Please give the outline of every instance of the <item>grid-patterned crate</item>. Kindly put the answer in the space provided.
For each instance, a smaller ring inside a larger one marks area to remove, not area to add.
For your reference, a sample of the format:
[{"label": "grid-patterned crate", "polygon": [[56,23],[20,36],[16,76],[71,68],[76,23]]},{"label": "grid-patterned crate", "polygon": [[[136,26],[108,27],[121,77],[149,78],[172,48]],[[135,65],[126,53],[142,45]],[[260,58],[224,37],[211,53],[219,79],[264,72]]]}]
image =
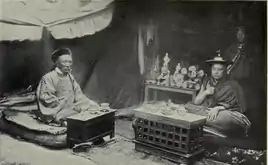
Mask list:
[{"label": "grid-patterned crate", "polygon": [[138,118],[137,121],[137,129],[135,133],[135,139],[146,143],[150,143],[173,151],[177,151],[185,153],[192,153],[201,149],[203,149],[203,137],[202,139],[203,132],[203,128],[202,126],[192,129],[188,129],[174,126],[157,122],[146,120],[147,119]]},{"label": "grid-patterned crate", "polygon": [[183,157],[183,156],[188,158],[204,151],[203,142],[203,127],[205,123],[206,118],[202,116],[197,115],[188,113],[175,113],[171,115],[165,115],[158,111],[148,111],[142,107],[134,110],[136,119],[137,118],[135,126],[135,139],[136,145],[144,144],[152,148],[164,151],[164,152],[177,153]]}]

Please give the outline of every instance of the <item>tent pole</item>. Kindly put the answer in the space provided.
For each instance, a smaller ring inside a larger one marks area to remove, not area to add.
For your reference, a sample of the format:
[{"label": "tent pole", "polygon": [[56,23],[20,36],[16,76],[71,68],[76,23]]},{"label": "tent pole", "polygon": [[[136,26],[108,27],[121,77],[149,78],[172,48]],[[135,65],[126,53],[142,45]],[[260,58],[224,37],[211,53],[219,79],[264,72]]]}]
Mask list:
[{"label": "tent pole", "polygon": [[43,62],[44,70],[42,71],[47,72],[52,69],[53,63],[52,65],[50,57],[53,50],[53,38],[50,32],[45,28],[43,28],[43,33],[42,37],[43,45],[43,58],[44,58]]}]

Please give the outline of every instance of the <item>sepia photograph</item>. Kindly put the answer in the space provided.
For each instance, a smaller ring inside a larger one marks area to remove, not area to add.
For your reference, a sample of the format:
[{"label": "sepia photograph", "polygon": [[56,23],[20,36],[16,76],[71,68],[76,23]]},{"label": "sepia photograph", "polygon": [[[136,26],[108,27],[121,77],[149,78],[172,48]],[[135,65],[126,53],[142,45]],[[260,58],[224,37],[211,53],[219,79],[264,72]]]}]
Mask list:
[{"label": "sepia photograph", "polygon": [[211,1],[159,0],[0,0],[0,165],[266,165],[267,126],[267,1]]}]

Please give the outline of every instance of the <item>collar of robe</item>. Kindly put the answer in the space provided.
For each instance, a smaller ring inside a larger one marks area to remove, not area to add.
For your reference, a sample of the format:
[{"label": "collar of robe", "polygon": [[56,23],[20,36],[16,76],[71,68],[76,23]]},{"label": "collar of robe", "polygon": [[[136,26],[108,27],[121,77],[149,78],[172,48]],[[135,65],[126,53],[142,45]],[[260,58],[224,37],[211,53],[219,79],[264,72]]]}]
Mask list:
[{"label": "collar of robe", "polygon": [[224,83],[227,79],[227,77],[225,76],[219,80],[218,81],[216,80],[211,76],[210,80],[209,81],[210,85],[213,87],[215,87],[219,85],[220,84]]},{"label": "collar of robe", "polygon": [[62,76],[66,76],[70,74],[65,74],[57,67],[56,66],[55,70],[58,74],[58,75]]}]

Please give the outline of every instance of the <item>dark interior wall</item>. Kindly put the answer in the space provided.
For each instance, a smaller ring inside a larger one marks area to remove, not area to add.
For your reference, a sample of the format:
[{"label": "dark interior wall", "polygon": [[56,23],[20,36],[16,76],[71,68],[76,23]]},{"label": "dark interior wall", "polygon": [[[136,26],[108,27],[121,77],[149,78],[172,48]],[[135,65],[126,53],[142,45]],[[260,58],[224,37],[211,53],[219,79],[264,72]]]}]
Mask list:
[{"label": "dark interior wall", "polygon": [[140,91],[142,86],[141,81],[142,80],[139,71],[138,61],[137,56],[136,37],[137,33],[136,29],[134,30],[126,26],[124,26],[114,30],[111,36],[109,36],[108,42],[114,44],[109,44],[104,48],[106,49],[105,54],[96,66],[92,79],[91,78],[89,82],[87,88],[85,91],[89,90],[89,93],[94,93],[96,97],[103,102],[109,102],[112,106],[117,108],[121,108],[132,105],[138,104],[140,99]]},{"label": "dark interior wall", "polygon": [[43,74],[46,73],[49,64],[47,62],[46,58],[43,53],[43,42],[41,41],[35,42],[25,41],[23,42],[5,42],[0,44],[1,51],[0,52],[0,89],[1,93],[5,93],[14,91],[19,90],[23,88],[27,88],[30,85],[36,85],[36,82],[38,82]]},{"label": "dark interior wall", "polygon": [[167,51],[174,62],[171,67],[175,67],[177,61],[184,60],[191,64],[197,64],[205,66],[204,61],[209,58],[213,57],[219,49],[224,53],[228,47],[236,43],[236,26],[244,26],[246,30],[246,43],[245,56],[250,66],[250,70],[246,77],[238,80],[245,90],[246,99],[248,106],[248,113],[253,123],[253,130],[258,133],[260,130],[265,133],[266,111],[266,39],[266,5],[262,2],[221,2],[215,3],[209,2],[205,3],[193,2],[173,2],[172,4],[158,1],[130,1],[126,2],[120,1],[118,6],[120,6],[114,22],[108,30],[108,35],[105,55],[96,66],[94,71],[94,75],[90,81],[87,89],[89,93],[93,93],[100,100],[107,101],[111,103],[114,107],[119,108],[139,104],[141,100],[142,82],[143,78],[139,73],[139,68],[137,56],[137,33],[138,25],[146,23],[151,19],[159,26],[159,55],[163,56]]}]

